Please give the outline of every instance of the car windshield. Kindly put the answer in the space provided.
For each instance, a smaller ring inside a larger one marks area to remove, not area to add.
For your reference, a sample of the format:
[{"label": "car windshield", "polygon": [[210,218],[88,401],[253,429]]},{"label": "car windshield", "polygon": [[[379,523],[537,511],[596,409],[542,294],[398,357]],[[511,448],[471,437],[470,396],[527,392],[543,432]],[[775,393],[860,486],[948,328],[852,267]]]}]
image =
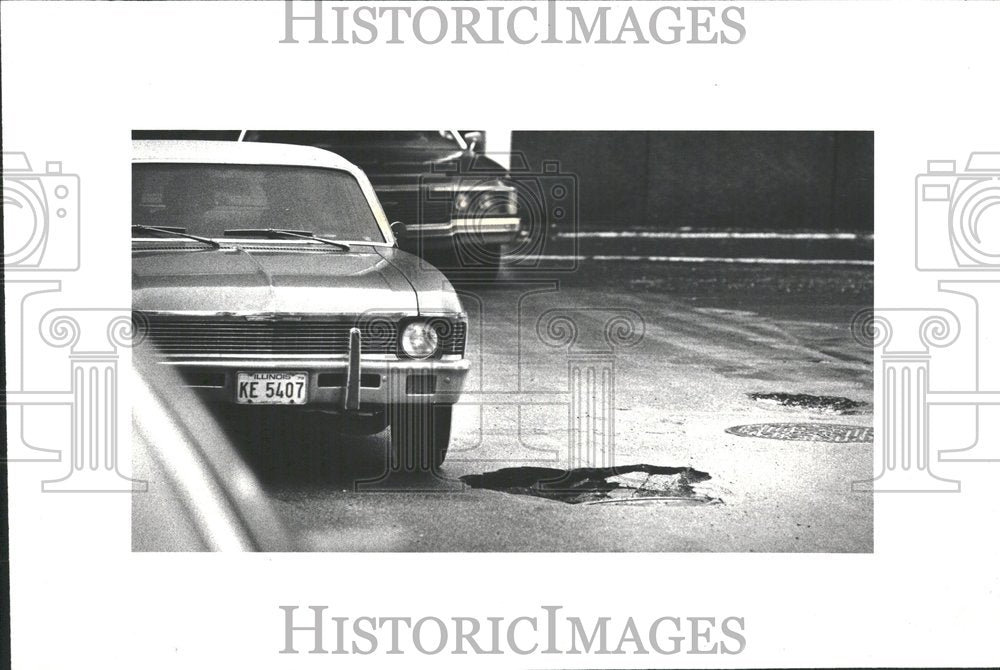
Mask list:
[{"label": "car windshield", "polygon": [[147,164],[133,164],[133,225],[172,229],[203,237],[222,238],[228,230],[267,229],[285,229],[309,232],[328,239],[364,242],[385,242],[384,237],[358,181],[349,172],[333,169],[279,165]]}]

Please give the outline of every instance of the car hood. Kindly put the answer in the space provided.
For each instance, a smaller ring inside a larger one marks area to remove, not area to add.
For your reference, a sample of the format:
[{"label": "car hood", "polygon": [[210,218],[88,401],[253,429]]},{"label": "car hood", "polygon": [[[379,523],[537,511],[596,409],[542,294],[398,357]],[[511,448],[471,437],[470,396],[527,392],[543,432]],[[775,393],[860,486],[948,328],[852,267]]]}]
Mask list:
[{"label": "car hood", "polygon": [[[154,244],[133,249],[133,309],[141,311],[170,311],[260,313],[356,314],[364,312],[441,313],[461,311],[451,286],[437,270],[425,266],[419,269],[421,276],[409,277],[414,265],[398,254],[409,255],[390,248],[355,246],[349,252],[320,248],[312,244],[287,245],[261,244],[230,246],[217,250],[183,246],[166,247]],[[434,291],[417,290],[429,281]]]}]

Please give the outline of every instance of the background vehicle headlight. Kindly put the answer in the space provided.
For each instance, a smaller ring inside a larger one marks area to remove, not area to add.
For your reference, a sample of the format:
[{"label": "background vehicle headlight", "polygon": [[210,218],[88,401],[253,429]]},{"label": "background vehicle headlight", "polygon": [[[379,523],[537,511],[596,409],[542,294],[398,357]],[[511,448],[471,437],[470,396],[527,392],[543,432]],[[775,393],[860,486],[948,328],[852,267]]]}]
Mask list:
[{"label": "background vehicle headlight", "polygon": [[410,323],[404,328],[401,338],[401,346],[404,353],[413,358],[425,358],[434,354],[437,350],[439,342],[438,334],[431,324],[418,321]]}]

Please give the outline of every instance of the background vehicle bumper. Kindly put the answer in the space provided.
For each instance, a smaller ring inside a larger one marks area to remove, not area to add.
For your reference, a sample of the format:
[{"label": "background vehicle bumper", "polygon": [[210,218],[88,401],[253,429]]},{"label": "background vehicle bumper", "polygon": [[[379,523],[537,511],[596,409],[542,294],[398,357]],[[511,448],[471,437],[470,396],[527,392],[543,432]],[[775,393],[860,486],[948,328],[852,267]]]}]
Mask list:
[{"label": "background vehicle bumper", "polygon": [[429,245],[454,239],[460,244],[467,240],[476,244],[502,244],[514,241],[520,232],[521,222],[518,216],[504,217],[456,218],[444,223],[422,223],[407,226],[408,236]]}]

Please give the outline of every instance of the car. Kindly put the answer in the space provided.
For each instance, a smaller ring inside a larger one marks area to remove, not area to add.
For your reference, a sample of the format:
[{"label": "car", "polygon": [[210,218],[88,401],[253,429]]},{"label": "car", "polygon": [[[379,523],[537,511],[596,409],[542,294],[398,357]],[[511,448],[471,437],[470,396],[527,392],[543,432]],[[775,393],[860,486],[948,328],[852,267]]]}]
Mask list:
[{"label": "car", "polygon": [[307,548],[284,523],[256,477],[215,419],[193,392],[178,389],[181,383],[176,370],[158,364],[148,349],[132,357],[132,474],[137,483],[132,496],[132,551],[296,551]]},{"label": "car", "polygon": [[507,170],[484,154],[485,133],[481,131],[258,131],[245,132],[245,141],[293,143],[311,146],[333,151],[358,164],[367,173],[390,220],[406,223],[406,235],[401,244],[409,251],[433,260],[457,276],[473,275],[479,279],[495,277],[502,264],[506,245],[518,241],[524,232],[518,199],[518,191]]},{"label": "car", "polygon": [[159,364],[171,366],[205,401],[260,412],[276,411],[292,421],[298,412],[320,412],[336,416],[372,434],[388,428],[392,470],[434,470],[444,462],[450,439],[453,405],[459,400],[470,363],[465,351],[468,318],[455,291],[443,273],[400,248],[370,181],[360,169],[334,153],[305,146],[225,141],[133,141],[132,279],[133,317],[142,345],[154,348]]}]

